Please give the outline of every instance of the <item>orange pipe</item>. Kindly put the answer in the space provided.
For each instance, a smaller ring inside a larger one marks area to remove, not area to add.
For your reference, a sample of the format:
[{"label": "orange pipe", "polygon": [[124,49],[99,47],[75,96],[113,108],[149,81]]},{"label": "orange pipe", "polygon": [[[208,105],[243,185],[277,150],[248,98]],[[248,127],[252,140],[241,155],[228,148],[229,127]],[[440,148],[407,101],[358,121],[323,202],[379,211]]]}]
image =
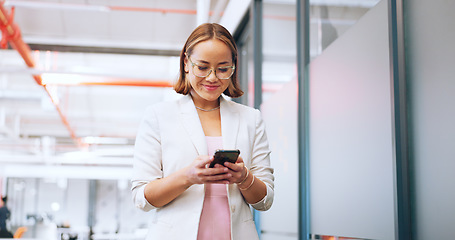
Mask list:
[{"label": "orange pipe", "polygon": [[[82,76],[81,79],[86,79],[89,81],[84,81],[84,80],[72,82],[63,80],[59,81],[48,81],[47,77],[52,74],[44,74],[43,79],[43,85],[76,86],[123,86],[146,87],[162,87],[164,88],[169,87],[173,87],[173,84],[171,82],[164,80],[159,81],[139,80],[131,80],[119,78],[110,78],[98,77]],[[261,89],[265,92],[275,92],[279,90],[283,86],[282,84],[264,83]],[[64,74],[67,75],[76,75],[74,74]],[[61,77],[64,78],[64,76]]]},{"label": "orange pipe", "polygon": [[96,85],[103,86],[101,85],[114,86],[126,86],[149,87],[171,87],[174,85],[168,80],[160,80],[138,79],[132,79],[117,77],[109,77],[103,76],[82,74],[64,73],[42,73],[42,81],[43,85],[58,85],[69,86],[92,85]]},{"label": "orange pipe", "polygon": [[[107,6],[110,10],[115,11],[128,11],[149,12],[159,12],[165,14],[165,13],[184,14],[193,15],[197,14],[197,10],[187,9],[180,9],[158,8],[151,8],[139,7],[117,6]],[[279,20],[292,21],[296,21],[296,17],[285,16],[275,15],[264,15],[263,18]],[[209,16],[212,16],[214,13],[214,11],[209,11]],[[221,12],[220,15],[224,15],[224,12]]]},{"label": "orange pipe", "polygon": [[170,82],[162,81],[158,82],[154,81],[114,81],[110,82],[83,82],[78,84],[81,85],[101,85],[120,86],[135,86],[154,87],[173,87],[173,86]]},{"label": "orange pipe", "polygon": [[179,9],[174,9],[156,8],[152,8],[136,7],[116,6],[109,6],[108,8],[112,10],[127,11],[132,11],[151,12],[171,13],[182,14],[188,14],[192,15],[197,14],[197,10]]},{"label": "orange pipe", "polygon": [[43,86],[46,92],[50,98],[52,103],[53,103],[56,108],[57,111],[60,116],[62,121],[67,128],[70,134],[71,138],[76,139],[76,137],[75,133],[72,128],[69,127],[69,123],[66,117],[61,110],[60,107],[56,101],[55,101],[50,92],[47,88],[46,86]]}]

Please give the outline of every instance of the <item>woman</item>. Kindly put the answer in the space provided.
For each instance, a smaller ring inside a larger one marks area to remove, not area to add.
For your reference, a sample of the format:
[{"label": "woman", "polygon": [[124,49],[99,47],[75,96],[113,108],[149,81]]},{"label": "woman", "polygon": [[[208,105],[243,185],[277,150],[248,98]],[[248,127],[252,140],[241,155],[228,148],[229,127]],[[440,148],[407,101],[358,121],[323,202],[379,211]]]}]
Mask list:
[{"label": "woman", "polygon": [[[148,108],[140,126],[136,140],[134,160],[134,176],[132,180],[133,199],[137,207],[145,211],[155,210],[150,223],[147,239],[211,239],[222,239],[247,240],[258,239],[250,207],[263,211],[268,210],[272,205],[274,193],[273,170],[270,166],[268,142],[266,138],[265,127],[259,111],[225,99],[221,94],[231,97],[238,97],[242,95],[237,79],[237,49],[231,34],[219,24],[203,24],[194,30],[187,40],[180,55],[180,77],[174,87],[175,91],[186,96],[176,101],[160,103]],[[240,149],[240,155],[235,163],[226,162],[223,166],[218,164],[213,168],[207,167],[213,159],[212,155],[215,149]]]}]

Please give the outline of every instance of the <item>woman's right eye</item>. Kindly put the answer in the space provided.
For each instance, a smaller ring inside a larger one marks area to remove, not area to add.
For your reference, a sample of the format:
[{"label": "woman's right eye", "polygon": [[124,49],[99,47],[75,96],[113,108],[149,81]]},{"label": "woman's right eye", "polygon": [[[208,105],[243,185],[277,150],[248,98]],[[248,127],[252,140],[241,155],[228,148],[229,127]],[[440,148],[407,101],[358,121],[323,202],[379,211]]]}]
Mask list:
[{"label": "woman's right eye", "polygon": [[197,69],[201,71],[205,71],[209,68],[208,67],[202,66],[197,66],[199,68]]}]

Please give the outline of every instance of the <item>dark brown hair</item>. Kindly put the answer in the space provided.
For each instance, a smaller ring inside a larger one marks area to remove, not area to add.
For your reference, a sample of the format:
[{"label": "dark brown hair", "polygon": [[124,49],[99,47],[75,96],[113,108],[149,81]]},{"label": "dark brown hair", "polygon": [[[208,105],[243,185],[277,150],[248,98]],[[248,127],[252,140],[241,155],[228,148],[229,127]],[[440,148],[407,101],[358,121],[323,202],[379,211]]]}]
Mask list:
[{"label": "dark brown hair", "polygon": [[230,48],[232,56],[232,60],[236,67],[235,71],[230,80],[230,83],[228,87],[224,92],[224,94],[230,97],[234,98],[242,96],[243,92],[240,88],[238,81],[237,72],[237,59],[238,53],[236,45],[234,40],[232,36],[227,29],[220,25],[215,23],[206,23],[199,26],[191,33],[186,42],[180,54],[180,68],[179,77],[178,81],[174,85],[174,90],[178,93],[186,95],[190,93],[191,87],[190,83],[186,80],[185,63],[186,54],[190,56],[194,48],[198,43],[209,40],[215,39],[219,40],[223,42]]}]

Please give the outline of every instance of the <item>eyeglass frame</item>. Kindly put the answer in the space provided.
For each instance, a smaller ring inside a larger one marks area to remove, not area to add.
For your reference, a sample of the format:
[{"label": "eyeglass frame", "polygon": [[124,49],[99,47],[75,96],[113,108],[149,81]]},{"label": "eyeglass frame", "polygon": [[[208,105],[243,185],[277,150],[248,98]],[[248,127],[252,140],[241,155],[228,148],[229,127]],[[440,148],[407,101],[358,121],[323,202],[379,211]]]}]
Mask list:
[{"label": "eyeglass frame", "polygon": [[[235,71],[235,65],[230,66],[220,67],[214,68],[216,67],[211,67],[210,70],[206,76],[197,76],[194,72],[194,66],[196,66],[200,67],[201,66],[193,62],[192,61],[189,55],[185,54],[188,60],[191,64],[192,68],[192,74],[197,77],[204,78],[209,77],[212,72],[215,68],[215,71],[214,72],[216,77],[221,80],[225,80],[230,79],[233,75]],[[231,75],[227,78],[219,78],[216,73],[216,69],[218,69],[219,68],[226,68],[224,69],[231,68],[232,70],[232,71]]]}]

